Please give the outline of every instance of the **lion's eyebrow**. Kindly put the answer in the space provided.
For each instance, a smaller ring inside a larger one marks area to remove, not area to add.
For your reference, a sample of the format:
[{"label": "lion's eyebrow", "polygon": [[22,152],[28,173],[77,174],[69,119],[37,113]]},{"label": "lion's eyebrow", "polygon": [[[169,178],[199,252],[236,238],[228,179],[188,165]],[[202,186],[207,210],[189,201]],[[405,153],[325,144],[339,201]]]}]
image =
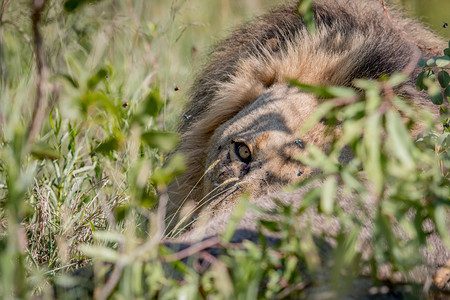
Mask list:
[{"label": "lion's eyebrow", "polygon": [[270,136],[270,132],[268,131],[264,132],[263,132],[258,135],[255,140],[255,144],[256,148],[260,149],[264,147],[269,141]]}]

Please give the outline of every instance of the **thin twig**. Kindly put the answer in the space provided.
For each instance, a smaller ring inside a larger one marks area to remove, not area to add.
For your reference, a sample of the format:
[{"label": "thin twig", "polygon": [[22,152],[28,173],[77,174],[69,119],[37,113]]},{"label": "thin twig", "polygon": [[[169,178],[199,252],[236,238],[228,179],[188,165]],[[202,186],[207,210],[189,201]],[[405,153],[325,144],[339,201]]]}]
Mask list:
[{"label": "thin twig", "polygon": [[[5,86],[7,86],[6,81],[7,83],[7,71],[5,63],[5,57],[3,48],[3,25],[1,21],[2,17],[2,11],[0,11],[0,88],[5,82]],[[2,130],[4,119],[4,117],[2,111],[0,111],[0,139],[2,139],[2,134],[3,130]]]},{"label": "thin twig", "polygon": [[276,298],[281,299],[289,296],[295,291],[302,291],[306,288],[311,285],[311,283],[305,280],[295,284],[291,285],[282,290],[277,296],[279,296]]},{"label": "thin twig", "polygon": [[220,238],[216,236],[213,237],[198,243],[194,244],[191,246],[187,248],[176,253],[164,256],[163,259],[164,262],[170,262],[177,261],[181,260],[201,251],[220,244]]},{"label": "thin twig", "polygon": [[175,40],[175,43],[177,43],[182,36],[186,30],[192,26],[194,26],[205,27],[206,25],[202,23],[194,22],[192,23],[191,23],[184,25],[180,27],[181,30],[179,34]]},{"label": "thin twig", "polygon": [[0,15],[5,11],[8,5],[11,1],[12,0],[3,0],[0,6]]},{"label": "thin twig", "polygon": [[35,50],[34,47],[33,42],[30,37],[20,25],[12,21],[7,19],[4,19],[0,22],[3,24],[10,25],[14,27],[23,37],[30,48],[31,51],[33,56],[33,59],[36,60]]},{"label": "thin twig", "polygon": [[103,288],[98,296],[94,295],[96,299],[102,300],[106,300],[112,292],[116,286],[122,274],[123,269],[126,265],[126,263],[128,263],[123,260],[119,260],[115,265],[115,267],[109,279]]},{"label": "thin twig", "polygon": [[390,108],[393,106],[393,102],[394,92],[392,87],[388,82],[384,82],[381,84],[384,94],[384,100],[379,107],[378,110],[381,115],[385,115],[389,108]]},{"label": "thin twig", "polygon": [[[381,85],[385,96],[384,99],[385,101],[379,106],[379,111],[382,115],[386,113],[389,108],[395,106],[393,101],[394,95],[394,90],[392,86],[387,82],[383,82]],[[407,65],[403,68],[402,73],[409,77],[414,71],[421,57],[421,51],[417,47],[411,46],[413,53]]]},{"label": "thin twig", "polygon": [[36,97],[34,103],[32,118],[28,131],[27,140],[28,145],[31,144],[40,131],[43,122],[47,104],[46,102],[47,96],[46,82],[48,70],[44,62],[42,44],[43,44],[39,26],[39,25],[47,0],[33,0],[32,5],[32,26],[33,38],[35,53],[35,61],[37,68],[37,76]]},{"label": "thin twig", "polygon": [[3,25],[1,21],[1,14],[0,17],[0,81],[6,81],[7,76],[5,62],[3,42]]},{"label": "thin twig", "polygon": [[[67,269],[74,266],[78,266],[80,264],[77,262],[69,264],[50,270],[43,273],[44,274],[50,274],[55,273],[55,272],[60,270]],[[92,260],[90,259],[88,260],[85,261],[88,262]]]},{"label": "thin twig", "polygon": [[199,256],[200,260],[196,260],[194,261],[195,265],[194,264],[195,269],[199,274],[203,274],[204,273],[213,265],[219,265],[223,270],[227,269],[227,267],[225,263],[220,260],[215,256],[206,251],[199,252]]},{"label": "thin twig", "polygon": [[399,27],[397,23],[392,20],[388,12],[386,5],[385,0],[382,0],[382,6],[387,17],[389,21],[399,32],[402,38],[408,42],[412,43],[413,44],[419,48],[423,50],[433,51],[435,49],[418,43],[408,38],[408,34],[401,28]]},{"label": "thin twig", "polygon": [[130,262],[131,258],[135,258],[140,257],[144,254],[157,246],[160,242],[163,236],[164,230],[164,219],[166,207],[168,199],[168,195],[166,191],[162,191],[160,199],[160,204],[158,207],[157,216],[157,231],[154,236],[150,239],[144,244],[140,246],[134,251],[129,255],[125,254],[123,250],[123,243],[121,243],[119,249],[120,257],[116,264],[112,273],[108,280],[100,292],[97,298],[102,300],[108,298],[118,283],[122,275],[123,270],[126,265]]},{"label": "thin twig", "polygon": [[402,71],[402,73],[408,76],[409,76],[413,73],[421,58],[421,51],[416,48],[417,47],[412,47],[413,54],[412,55],[409,62],[408,63],[404,68]]},{"label": "thin twig", "polygon": [[[10,1],[8,0],[3,0],[0,4],[0,80],[6,79],[4,81],[6,82],[7,75],[5,63],[4,65],[5,58],[4,56],[3,37],[3,21],[2,23],[4,13]],[[0,121],[1,123],[1,118]]]},{"label": "thin twig", "polygon": [[336,107],[346,106],[354,103],[360,100],[360,96],[358,95],[354,95],[354,96],[347,98],[338,98],[334,99],[335,108]]}]

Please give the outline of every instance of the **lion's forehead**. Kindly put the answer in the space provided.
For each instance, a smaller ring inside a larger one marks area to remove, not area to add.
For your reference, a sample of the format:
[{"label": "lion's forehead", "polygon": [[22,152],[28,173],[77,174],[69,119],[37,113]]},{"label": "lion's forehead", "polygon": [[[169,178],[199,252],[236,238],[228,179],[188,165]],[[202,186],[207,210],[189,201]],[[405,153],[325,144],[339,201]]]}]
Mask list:
[{"label": "lion's forehead", "polygon": [[217,130],[212,143],[223,142],[234,139],[245,139],[265,146],[271,141],[278,144],[282,139],[290,139],[296,135],[298,130],[301,126],[311,115],[317,106],[317,100],[313,95],[299,92],[298,89],[290,87],[285,84],[277,84],[266,91],[253,102],[244,108],[234,117],[220,126]]}]

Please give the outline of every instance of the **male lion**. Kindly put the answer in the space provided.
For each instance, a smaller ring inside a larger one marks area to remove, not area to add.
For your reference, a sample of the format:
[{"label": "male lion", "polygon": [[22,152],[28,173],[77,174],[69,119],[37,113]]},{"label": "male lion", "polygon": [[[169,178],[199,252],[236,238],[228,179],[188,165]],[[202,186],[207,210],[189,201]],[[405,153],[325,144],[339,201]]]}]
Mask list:
[{"label": "male lion", "polygon": [[[181,143],[177,151],[185,155],[187,162],[187,172],[174,180],[169,187],[169,202],[167,206],[168,229],[190,220],[196,205],[215,217],[205,228],[205,235],[214,235],[223,228],[237,199],[245,191],[250,192],[251,201],[262,206],[271,207],[270,194],[279,191],[282,186],[308,177],[313,174],[314,170],[301,164],[296,158],[304,153],[306,143],[324,149],[330,141],[329,134],[324,123],[318,123],[307,133],[300,137],[296,135],[299,129],[321,103],[321,99],[312,94],[302,92],[288,84],[287,79],[294,79],[307,84],[351,86],[356,78],[374,79],[404,70],[417,54],[422,58],[439,55],[445,44],[440,39],[417,22],[405,17],[399,11],[389,8],[389,17],[380,0],[317,0],[313,4],[315,31],[309,33],[298,11],[299,1],[287,4],[240,28],[216,47],[211,55],[211,60],[197,78],[191,92],[191,100],[180,128]],[[398,94],[412,101],[418,109],[427,109],[438,115],[438,107],[433,105],[424,93],[416,90],[414,76],[420,71],[417,67],[412,73],[409,81],[394,91]],[[448,250],[438,242],[441,254],[431,262],[441,266],[449,256]],[[188,232],[183,240],[191,241],[199,236]],[[298,197],[285,196],[285,201],[297,201]],[[253,228],[250,216],[244,228]],[[246,230],[241,238],[253,238]],[[421,128],[414,128],[410,134],[416,135]],[[350,159],[348,155],[343,155],[343,161]]]},{"label": "male lion", "polygon": [[[309,34],[298,12],[298,1],[283,6],[236,31],[216,47],[212,53],[210,62],[199,75],[193,86],[189,106],[179,129],[182,140],[177,152],[183,153],[187,161],[187,172],[175,180],[169,188],[168,216],[173,216],[184,205],[193,205],[199,201],[214,198],[208,206],[228,207],[245,189],[256,198],[291,182],[307,177],[313,170],[302,167],[294,156],[302,154],[306,143],[323,148],[328,142],[324,124],[318,124],[307,134],[302,136],[302,145],[295,144],[297,131],[317,107],[320,101],[313,95],[299,92],[297,88],[290,87],[286,79],[296,79],[302,83],[351,86],[355,78],[377,78],[381,75],[401,71],[407,66],[415,52],[420,49],[421,58],[439,55],[445,46],[444,42],[417,22],[403,16],[400,12],[390,9],[388,18],[379,0],[354,1],[344,0],[319,0],[314,3],[316,31]],[[396,92],[406,98],[412,99],[418,108],[425,107],[437,114],[438,107],[430,103],[425,93],[416,91],[413,75],[411,80],[399,88]],[[237,188],[220,193],[234,184]],[[303,175],[297,176],[301,166]]]}]

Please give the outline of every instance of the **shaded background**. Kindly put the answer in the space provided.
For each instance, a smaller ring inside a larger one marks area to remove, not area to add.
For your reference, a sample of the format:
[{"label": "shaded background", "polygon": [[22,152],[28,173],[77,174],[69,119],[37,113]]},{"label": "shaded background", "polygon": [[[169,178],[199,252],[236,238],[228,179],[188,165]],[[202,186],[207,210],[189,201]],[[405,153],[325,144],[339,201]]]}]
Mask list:
[{"label": "shaded background", "polygon": [[450,39],[450,26],[443,28],[444,23],[450,24],[450,0],[394,0],[390,2],[396,3],[400,3],[410,14],[412,16],[419,20],[420,20],[429,25],[434,31],[448,40]]}]

